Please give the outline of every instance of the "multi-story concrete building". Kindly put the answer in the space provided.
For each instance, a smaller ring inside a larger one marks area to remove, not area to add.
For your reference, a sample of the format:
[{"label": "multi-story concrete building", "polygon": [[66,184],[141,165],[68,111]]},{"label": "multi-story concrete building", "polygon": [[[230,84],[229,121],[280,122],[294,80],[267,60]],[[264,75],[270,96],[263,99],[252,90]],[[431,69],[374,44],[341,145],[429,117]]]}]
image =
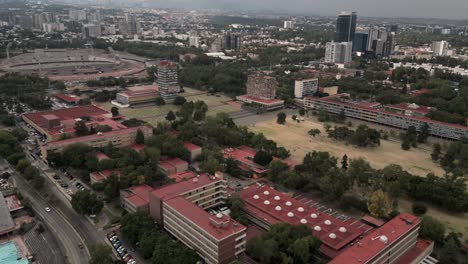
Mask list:
[{"label": "multi-story concrete building", "polygon": [[296,80],[295,83],[295,98],[299,99],[304,97],[305,96],[312,96],[317,92],[319,87],[318,81],[317,77],[312,79]]},{"label": "multi-story concrete building", "polygon": [[123,209],[131,213],[142,212],[149,213],[149,197],[150,193],[155,189],[147,185],[139,185],[137,186],[133,186],[127,189],[120,191],[120,199]]},{"label": "multi-story concrete building", "polygon": [[446,41],[434,41],[433,40],[432,45],[433,56],[447,56],[447,54],[449,43]]},{"label": "multi-story concrete building", "polygon": [[190,36],[189,39],[189,45],[190,47],[194,46],[192,47],[197,47],[198,49],[199,45],[199,40],[201,39],[197,36]]},{"label": "multi-story concrete building", "polygon": [[284,21],[284,28],[287,29],[293,29],[294,27],[294,21]]},{"label": "multi-story concrete building", "polygon": [[382,106],[378,103],[355,102],[343,99],[345,94],[338,94],[338,95],[321,98],[309,97],[305,97],[304,102],[304,106],[311,109],[320,110],[336,114],[340,114],[343,110],[347,117],[358,119],[370,122],[397,128],[402,129],[408,129],[408,127],[413,126],[417,129],[420,129],[425,123],[429,126],[431,135],[437,137],[458,140],[461,138],[468,138],[468,127],[466,126],[442,122],[434,120],[424,117],[408,115],[382,109]]},{"label": "multi-story concrete building", "polygon": [[352,42],[328,42],[327,44],[326,42],[325,62],[328,63],[334,63],[347,64],[351,62],[352,60],[352,46],[353,46]]},{"label": "multi-story concrete building", "polygon": [[83,25],[82,33],[84,38],[95,38],[101,36],[101,26],[98,24],[87,24]]},{"label": "multi-story concrete building", "polygon": [[193,178],[185,180],[157,189],[150,193],[150,214],[163,228],[187,246],[197,251],[206,263],[212,264],[226,264],[234,262],[241,253],[245,251],[246,239],[246,228],[226,215],[220,213],[213,215],[205,211],[215,206],[223,204],[227,198],[227,185],[226,181],[216,177],[203,174]]},{"label": "multi-story concrete building", "polygon": [[223,48],[227,50],[238,50],[241,48],[242,42],[242,36],[238,33],[232,33],[228,32],[228,33],[224,35]]},{"label": "multi-story concrete building", "polygon": [[147,103],[155,102],[158,94],[158,90],[156,86],[152,85],[148,85],[146,86],[137,86],[129,88],[125,91],[116,94],[116,100],[119,104],[126,105],[133,105]]},{"label": "multi-story concrete building", "polygon": [[241,102],[254,105],[257,105],[268,110],[272,110],[282,108],[284,105],[284,101],[276,99],[276,91],[278,84],[275,78],[267,75],[263,72],[260,71],[256,73],[249,75],[246,85],[247,94],[245,95],[237,96],[236,99]]},{"label": "multi-story concrete building", "polygon": [[124,147],[134,145],[136,137],[139,129],[144,135],[146,139],[152,135],[153,135],[153,128],[147,125],[143,126],[121,129],[119,130],[101,133],[99,132],[96,134],[74,138],[51,142],[45,144],[41,146],[41,151],[42,159],[47,160],[47,154],[52,151],[59,152],[68,146],[75,144],[85,144],[94,147],[104,147],[110,144],[116,147]]},{"label": "multi-story concrete building", "polygon": [[417,217],[406,213],[402,213],[391,220],[379,228],[365,236],[359,241],[349,247],[330,262],[328,264],[377,264],[386,263],[391,264],[396,263],[400,264],[433,263],[437,262],[421,262],[425,259],[429,257],[433,250],[433,242],[418,239],[419,231],[421,223]]},{"label": "multi-story concrete building", "polygon": [[169,61],[161,61],[158,66],[157,73],[157,80],[156,82],[158,86],[159,91],[159,95],[163,98],[166,103],[172,103],[175,99],[177,95],[180,91],[180,87],[178,83],[178,73],[177,64]]}]

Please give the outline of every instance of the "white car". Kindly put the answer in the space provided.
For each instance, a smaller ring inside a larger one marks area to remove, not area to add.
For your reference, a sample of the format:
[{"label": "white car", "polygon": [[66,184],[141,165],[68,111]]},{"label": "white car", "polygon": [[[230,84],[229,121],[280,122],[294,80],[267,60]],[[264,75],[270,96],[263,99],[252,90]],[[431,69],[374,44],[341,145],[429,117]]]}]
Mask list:
[{"label": "white car", "polygon": [[46,206],[45,211],[49,213],[50,211],[51,213],[51,210],[48,206],[47,208]]}]

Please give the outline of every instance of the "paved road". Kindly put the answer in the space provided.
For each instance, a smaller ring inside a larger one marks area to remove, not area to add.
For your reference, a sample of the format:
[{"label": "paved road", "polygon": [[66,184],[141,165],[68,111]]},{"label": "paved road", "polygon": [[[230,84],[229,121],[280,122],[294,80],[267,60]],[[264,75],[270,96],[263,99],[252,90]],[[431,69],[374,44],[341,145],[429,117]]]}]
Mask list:
[{"label": "paved road", "polygon": [[[68,222],[61,211],[50,205],[45,198],[29,185],[30,184],[20,176],[13,172],[12,176],[18,189],[21,190],[21,194],[29,200],[34,211],[42,218],[49,228],[55,235],[65,251],[69,263],[75,264],[87,264],[89,261],[89,255],[86,249],[79,249],[78,245],[82,243],[82,239],[70,222]],[[45,207],[49,207],[53,210],[48,213],[45,211]]]}]

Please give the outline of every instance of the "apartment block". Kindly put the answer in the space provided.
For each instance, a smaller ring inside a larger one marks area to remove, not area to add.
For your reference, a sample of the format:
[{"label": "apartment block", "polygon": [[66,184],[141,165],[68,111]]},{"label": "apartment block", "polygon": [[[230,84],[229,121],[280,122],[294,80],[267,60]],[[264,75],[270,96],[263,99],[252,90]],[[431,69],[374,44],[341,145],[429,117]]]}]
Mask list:
[{"label": "apartment block", "polygon": [[158,86],[159,91],[159,95],[163,98],[166,103],[172,103],[175,99],[177,95],[180,91],[180,87],[178,81],[178,69],[177,64],[169,61],[161,61],[158,66],[157,71],[157,80],[156,82]]},{"label": "apartment block", "polygon": [[295,98],[299,99],[304,97],[307,96],[312,96],[318,91],[319,87],[318,78],[314,78],[312,79],[296,80],[295,83]]},{"label": "apartment block", "polygon": [[203,174],[192,178],[159,188],[150,193],[149,201],[150,205],[150,214],[163,228],[187,246],[197,251],[206,263],[221,264],[234,262],[241,253],[245,251],[246,239],[246,228],[232,219],[228,216],[221,213],[213,215],[205,211],[215,206],[223,204],[227,198],[227,185],[226,181],[216,177]]}]

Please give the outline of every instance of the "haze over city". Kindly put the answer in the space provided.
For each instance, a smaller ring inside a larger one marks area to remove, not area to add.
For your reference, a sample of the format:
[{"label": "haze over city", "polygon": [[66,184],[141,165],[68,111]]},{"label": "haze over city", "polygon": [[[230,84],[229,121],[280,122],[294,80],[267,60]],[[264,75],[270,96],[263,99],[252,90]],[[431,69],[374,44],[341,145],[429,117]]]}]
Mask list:
[{"label": "haze over city", "polygon": [[468,57],[468,1],[295,0],[0,0],[0,264],[325,264],[466,264],[468,241]]}]

